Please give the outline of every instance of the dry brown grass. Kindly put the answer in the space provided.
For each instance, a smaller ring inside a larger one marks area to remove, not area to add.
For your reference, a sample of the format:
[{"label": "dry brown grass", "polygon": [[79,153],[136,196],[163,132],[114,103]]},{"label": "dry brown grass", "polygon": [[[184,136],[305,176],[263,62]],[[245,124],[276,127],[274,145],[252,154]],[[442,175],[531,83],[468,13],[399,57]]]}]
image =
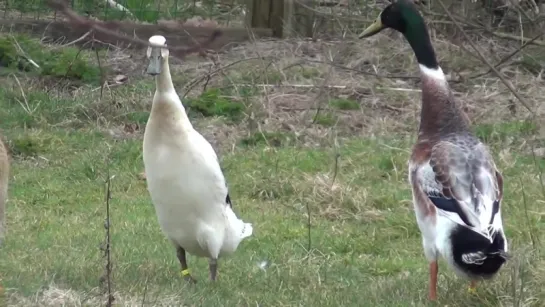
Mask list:
[{"label": "dry brown grass", "polygon": [[[263,131],[284,131],[307,137],[310,143],[322,140],[333,131],[339,136],[378,135],[396,132],[406,132],[413,133],[419,119],[420,95],[417,65],[408,44],[400,37],[391,38],[386,35],[364,41],[304,41],[298,40],[278,41],[274,40],[250,42],[218,54],[214,63],[188,59],[181,63],[175,60],[174,70],[178,79],[177,86],[180,92],[185,92],[189,81],[199,80],[208,74],[207,88],[239,89],[245,87],[252,89],[255,95],[247,99],[238,95],[236,90],[229,94],[230,98],[248,105],[247,116],[257,123],[241,122],[238,127],[241,135],[249,130],[249,125],[254,124]],[[456,97],[463,102],[470,117],[476,123],[487,123],[528,118],[528,113],[497,77],[490,74],[475,78],[470,77],[489,70],[486,66],[451,43],[435,35],[434,43],[441,65],[449,78]],[[531,74],[518,64],[516,57],[513,65],[504,65],[501,70],[524,98],[530,102],[532,108],[542,115],[543,109],[541,98],[545,93],[541,76]],[[497,61],[514,50],[516,47],[503,46],[501,52],[495,42],[481,41],[478,46],[486,56]],[[338,110],[327,104],[333,99],[347,99],[356,101],[360,107],[356,110]],[[311,124],[318,113],[332,115],[331,123],[321,126]],[[190,97],[198,96],[203,90],[203,81],[198,84],[189,82],[193,87],[186,93]],[[232,127],[227,129],[229,137],[218,137],[230,143],[234,132]],[[134,55],[139,61],[144,55]],[[225,125],[217,129],[225,132]]]},{"label": "dry brown grass", "polygon": [[[222,140],[229,144],[236,138],[254,130],[290,132],[305,139],[308,144],[320,144],[334,131],[336,136],[378,135],[396,132],[413,133],[419,119],[419,77],[416,63],[409,46],[401,36],[394,33],[362,41],[348,40],[327,41],[291,40],[264,40],[245,43],[218,53],[213,61],[204,61],[196,56],[183,60],[172,59],[175,83],[181,94],[196,98],[205,88],[221,88],[230,99],[244,103],[247,107],[245,120],[236,125],[224,125],[213,119],[218,129],[208,135],[214,140]],[[472,120],[477,123],[485,123],[526,118],[528,114],[498,78],[490,74],[475,78],[471,77],[487,71],[487,67],[476,58],[440,36],[432,35],[441,66],[449,78],[456,97],[463,102]],[[46,90],[60,98],[68,98],[86,96],[96,99],[95,106],[86,106],[94,110],[99,118],[105,110],[112,110],[111,99],[115,100],[114,116],[101,119],[116,125],[116,116],[137,109],[147,109],[147,102],[140,101],[140,92],[123,91],[125,87],[147,77],[143,76],[145,52],[112,47],[101,55],[103,65],[109,69],[107,92],[109,99],[98,100],[101,88],[71,87],[69,83],[50,82],[33,79],[26,80],[29,91],[36,89]],[[545,93],[541,76],[529,73],[520,63],[520,59],[531,55],[540,58],[540,49],[529,49],[501,67],[501,71],[540,115],[545,111],[540,101]],[[508,43],[501,46],[491,40],[482,40],[477,43],[482,53],[497,62],[517,48]],[[355,110],[340,110],[328,104],[332,99],[354,100],[360,107]],[[118,75],[128,75],[128,83],[118,85],[112,80]],[[323,125],[310,125],[317,120],[316,114],[327,117]],[[252,92],[251,98],[241,96],[242,88]],[[118,124],[113,130],[123,130],[127,123]],[[10,80],[6,80],[14,90],[18,86]],[[198,125],[210,125],[205,121]]]}]

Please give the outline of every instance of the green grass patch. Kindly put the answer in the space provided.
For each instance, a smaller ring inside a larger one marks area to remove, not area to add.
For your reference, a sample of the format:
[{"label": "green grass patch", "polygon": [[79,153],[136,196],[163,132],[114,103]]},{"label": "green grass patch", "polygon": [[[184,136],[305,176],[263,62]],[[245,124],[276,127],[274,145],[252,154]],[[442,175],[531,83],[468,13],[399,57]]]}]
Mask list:
[{"label": "green grass patch", "polygon": [[11,154],[16,157],[35,157],[39,154],[45,153],[47,149],[47,145],[50,143],[50,139],[46,135],[45,137],[39,134],[32,134],[28,133],[30,134],[21,135],[10,140],[8,144]]},{"label": "green grass patch", "polygon": [[222,116],[232,121],[236,121],[242,118],[245,107],[242,103],[239,103],[232,100],[223,95],[220,89],[209,89],[202,93],[199,97],[185,100],[187,107],[191,108],[191,111],[195,111],[206,117],[215,116]]},{"label": "green grass patch", "polygon": [[[0,37],[0,65],[8,68],[12,70],[21,70],[34,73],[43,76],[48,76],[58,78],[65,78],[79,81],[86,83],[98,84],[100,80],[100,69],[93,61],[89,52],[80,52],[76,47],[68,47],[60,49],[52,49],[43,45],[37,40],[24,35],[16,35],[14,36],[6,36]],[[16,44],[19,44],[32,60],[40,66],[40,69],[34,66],[17,51]]]},{"label": "green grass patch", "polygon": [[545,56],[539,56],[526,54],[521,57],[519,64],[519,65],[533,74],[537,75],[538,74],[542,73],[545,68]]},{"label": "green grass patch", "polygon": [[348,99],[339,98],[337,99],[333,99],[329,101],[329,105],[334,108],[341,110],[359,110],[360,106],[358,102],[354,100]]},{"label": "green grass patch", "polygon": [[323,126],[327,127],[331,127],[335,125],[338,120],[338,118],[335,113],[322,111],[314,117],[314,123]]},{"label": "green grass patch", "polygon": [[[246,220],[253,222],[256,230],[254,236],[242,243],[235,255],[220,260],[219,279],[215,285],[208,281],[206,260],[190,257],[190,266],[200,282],[191,288],[179,277],[179,267],[174,250],[160,230],[144,183],[135,180],[135,174],[141,170],[141,140],[130,140],[110,144],[99,134],[51,129],[40,133],[40,137],[51,139],[39,151],[43,158],[39,164],[15,158],[8,214],[9,234],[1,253],[2,286],[8,291],[11,305],[24,300],[48,300],[43,290],[71,291],[73,300],[94,305],[101,299],[95,289],[100,285],[104,262],[99,247],[104,238],[104,179],[107,174],[114,175],[111,214],[114,284],[118,303],[134,300],[177,305],[284,305],[293,302],[317,306],[386,306],[427,305],[427,264],[422,252],[420,235],[414,220],[404,164],[407,154],[395,148],[411,148],[406,140],[353,140],[342,145],[337,179],[333,182],[332,164],[334,160],[329,150],[285,147],[272,151],[265,146],[242,148],[221,157],[237,213]],[[521,281],[511,273],[523,274],[529,282],[521,296],[530,297],[544,294],[540,286],[543,276],[535,270],[543,254],[526,251],[530,244],[527,225],[532,225],[534,235],[543,236],[545,225],[537,216],[530,216],[529,224],[519,203],[523,197],[518,181],[526,181],[525,196],[537,200],[543,197],[539,188],[530,185],[536,179],[533,165],[524,164],[517,167],[516,175],[506,187],[506,205],[503,210],[507,230],[515,257],[495,280],[481,284],[475,297],[464,292],[466,282],[442,265],[439,287],[440,302],[454,306],[495,306],[509,298],[514,284]],[[28,131],[12,130],[7,137],[17,140],[17,148],[26,148]],[[311,244],[308,251],[307,204],[312,213]],[[528,202],[529,210],[540,210],[540,204]],[[108,172],[105,157],[111,158]]]},{"label": "green grass patch", "polygon": [[257,131],[248,136],[241,139],[240,143],[244,146],[254,146],[265,145],[275,147],[287,146],[295,143],[296,139],[295,135],[290,133],[276,132],[261,132]]},{"label": "green grass patch", "polygon": [[480,138],[483,142],[504,141],[509,138],[527,137],[537,132],[537,127],[535,123],[531,121],[522,120],[520,121],[516,121],[504,122],[489,124],[482,124],[475,127],[476,136]]},{"label": "green grass patch", "polygon": [[[113,287],[118,305],[191,306],[463,306],[526,306],[539,306],[545,297],[544,250],[545,222],[542,217],[544,198],[539,171],[530,156],[504,146],[506,137],[525,138],[536,128],[519,122],[476,127],[479,135],[488,139],[505,182],[502,215],[513,258],[495,279],[480,283],[476,295],[465,292],[468,281],[458,277],[441,261],[437,305],[427,302],[428,264],[423,254],[420,234],[414,216],[406,163],[415,137],[401,135],[338,138],[338,148],[310,146],[290,133],[274,131],[252,134],[219,155],[236,213],[254,226],[254,235],[242,242],[234,255],[220,259],[218,280],[215,284],[208,280],[207,260],[189,256],[189,266],[199,282],[191,288],[179,275],[180,267],[174,249],[161,232],[145,183],[136,177],[142,170],[142,138],[112,140],[104,131],[109,128],[98,125],[97,118],[121,119],[142,123],[148,117],[151,85],[144,83],[110,92],[112,99],[122,105],[119,109],[100,109],[88,92],[71,100],[33,91],[27,93],[33,112],[24,111],[15,92],[8,88],[0,89],[0,130],[5,132],[13,158],[7,213],[8,233],[0,252],[0,284],[6,293],[2,299],[9,306],[47,306],[63,304],[67,306],[98,306],[104,304],[104,295],[101,290],[105,261],[100,248],[104,241],[105,178],[112,177],[111,224]],[[220,102],[235,105],[218,90],[210,90],[194,100],[212,116],[229,117],[230,112],[214,106]],[[80,127],[64,126],[65,120],[79,118]],[[89,114],[89,120],[73,111]]]}]

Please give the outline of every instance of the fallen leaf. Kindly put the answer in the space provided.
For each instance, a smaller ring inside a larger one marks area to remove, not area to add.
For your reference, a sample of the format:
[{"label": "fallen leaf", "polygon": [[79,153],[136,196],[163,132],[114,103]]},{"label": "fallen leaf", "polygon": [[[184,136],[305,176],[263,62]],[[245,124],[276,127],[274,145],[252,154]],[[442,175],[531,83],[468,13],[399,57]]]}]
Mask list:
[{"label": "fallen leaf", "polygon": [[545,148],[535,148],[533,151],[533,152],[536,157],[543,158],[545,157]]},{"label": "fallen leaf", "polygon": [[122,84],[127,82],[128,80],[128,76],[124,75],[118,75],[114,78],[114,82],[117,84]]}]

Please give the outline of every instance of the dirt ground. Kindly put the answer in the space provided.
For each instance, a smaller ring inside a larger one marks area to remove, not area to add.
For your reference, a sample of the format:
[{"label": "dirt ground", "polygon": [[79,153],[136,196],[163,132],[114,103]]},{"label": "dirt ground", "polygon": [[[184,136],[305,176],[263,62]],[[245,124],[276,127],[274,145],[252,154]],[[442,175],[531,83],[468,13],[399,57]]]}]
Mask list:
[{"label": "dirt ground", "polygon": [[[190,97],[198,96],[206,88],[236,89],[242,87],[250,87],[254,93],[249,99],[233,93],[231,98],[250,105],[246,119],[237,125],[220,126],[211,138],[227,140],[245,133],[254,126],[265,131],[281,131],[293,133],[310,145],[319,143],[332,133],[341,136],[384,134],[399,132],[415,133],[419,116],[420,101],[418,68],[412,52],[403,38],[396,34],[380,36],[363,41],[260,40],[243,43],[231,48],[226,48],[208,59],[192,56],[182,60],[172,59],[175,83],[180,94]],[[462,101],[474,124],[483,124],[527,118],[531,114],[494,73],[487,73],[490,69],[473,54],[469,54],[457,46],[437,37],[434,42],[440,64],[447,75],[456,97]],[[519,61],[520,57],[516,57],[499,68],[532,110],[540,115],[545,111],[540,99],[545,95],[541,74],[531,74]],[[108,58],[108,64],[118,74],[128,75],[131,81],[143,78],[145,56],[143,51],[113,50]],[[484,41],[479,44],[480,52],[496,63],[512,50]],[[332,108],[329,102],[336,99],[356,101],[360,107],[355,110],[343,110]],[[331,114],[331,123],[312,125],[321,114]]]}]

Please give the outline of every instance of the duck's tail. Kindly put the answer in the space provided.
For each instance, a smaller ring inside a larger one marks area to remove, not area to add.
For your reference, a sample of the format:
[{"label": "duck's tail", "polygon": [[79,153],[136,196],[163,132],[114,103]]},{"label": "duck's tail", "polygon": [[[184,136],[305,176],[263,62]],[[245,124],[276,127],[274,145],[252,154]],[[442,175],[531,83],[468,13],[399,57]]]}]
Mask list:
[{"label": "duck's tail", "polygon": [[456,226],[450,236],[452,247],[452,255],[455,263],[464,271],[473,275],[489,278],[495,275],[510,257],[507,247],[507,241],[502,231],[500,230],[490,234],[494,241],[490,242],[486,237],[467,228],[462,226]]},{"label": "duck's tail", "polygon": [[239,242],[253,234],[253,227],[251,223],[247,223],[238,218],[229,206],[226,209],[227,219],[231,229],[234,240],[238,240]]},{"label": "duck's tail", "polygon": [[225,210],[227,222],[226,228],[226,232],[223,244],[221,254],[229,254],[234,253],[241,241],[246,238],[251,236],[253,232],[253,227],[251,223],[247,223],[238,218],[235,214],[230,207],[226,206]]}]

